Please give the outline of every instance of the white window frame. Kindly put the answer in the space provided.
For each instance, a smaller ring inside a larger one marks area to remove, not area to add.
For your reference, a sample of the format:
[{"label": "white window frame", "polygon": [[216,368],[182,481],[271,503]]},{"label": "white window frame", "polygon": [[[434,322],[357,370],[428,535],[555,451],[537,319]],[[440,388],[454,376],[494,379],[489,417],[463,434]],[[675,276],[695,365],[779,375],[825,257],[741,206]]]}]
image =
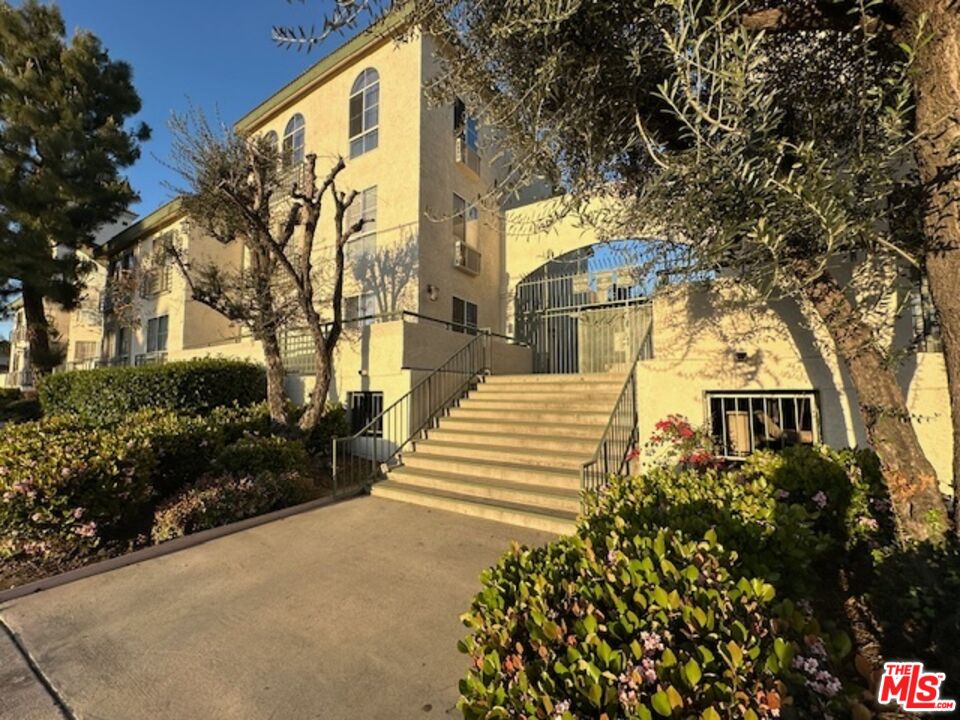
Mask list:
[{"label": "white window frame", "polygon": [[[348,134],[350,157],[355,158],[377,148],[379,144],[379,130],[380,82],[378,70],[368,66],[359,74],[352,85],[348,103]],[[359,125],[355,126],[355,119],[359,121]]]},{"label": "white window frame", "polygon": [[[169,333],[169,315],[165,314],[148,319],[146,331],[146,354],[150,355],[166,353],[167,349]],[[161,336],[161,326],[164,331]]]},{"label": "white window frame", "polygon": [[354,323],[361,318],[366,318],[359,324],[366,325],[373,324],[375,316],[378,314],[378,301],[375,293],[371,291],[367,291],[345,297],[343,303],[343,321]]},{"label": "white window frame", "polygon": [[285,126],[282,145],[282,156],[281,160],[284,171],[302,165],[305,159],[305,129],[306,125],[304,117],[301,113],[296,113],[289,120]]},{"label": "white window frame", "polygon": [[363,224],[359,231],[351,237],[345,249],[348,263],[353,264],[366,255],[373,255],[377,250],[377,205],[378,201],[377,186],[373,185],[359,193],[347,210],[347,215],[344,219],[345,229],[351,228],[363,219]]}]

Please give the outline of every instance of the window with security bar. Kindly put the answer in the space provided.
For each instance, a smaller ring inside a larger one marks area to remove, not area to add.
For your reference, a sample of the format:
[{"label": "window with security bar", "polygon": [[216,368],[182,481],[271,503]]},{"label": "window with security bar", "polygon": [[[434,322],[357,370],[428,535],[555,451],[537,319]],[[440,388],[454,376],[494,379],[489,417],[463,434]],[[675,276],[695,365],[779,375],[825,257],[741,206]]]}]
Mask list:
[{"label": "window with security bar", "polygon": [[[348,399],[349,415],[352,435],[358,433],[362,430],[383,412],[383,393],[379,391],[356,391],[348,393]],[[379,421],[364,432],[364,436],[371,437],[383,437],[382,417]]]},{"label": "window with security bar", "polygon": [[816,393],[812,391],[784,391],[761,393],[739,392],[706,392],[706,400],[711,431],[717,446],[717,454],[729,459],[740,459],[759,449],[780,449],[796,445],[811,445],[820,441],[819,416]]}]

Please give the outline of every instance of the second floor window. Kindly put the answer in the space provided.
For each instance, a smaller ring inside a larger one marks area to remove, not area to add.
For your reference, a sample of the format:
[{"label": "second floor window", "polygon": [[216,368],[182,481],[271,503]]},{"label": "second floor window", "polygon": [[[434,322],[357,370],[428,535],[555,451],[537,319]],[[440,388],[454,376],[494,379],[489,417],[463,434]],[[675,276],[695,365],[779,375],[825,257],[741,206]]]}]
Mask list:
[{"label": "second floor window", "polygon": [[367,68],[357,77],[352,86],[349,101],[349,130],[350,156],[353,158],[378,147],[379,109],[379,74],[374,68]]},{"label": "second floor window", "polygon": [[153,353],[166,352],[167,347],[168,327],[168,316],[164,315],[155,318],[149,319],[147,327],[147,353]]},{"label": "second floor window", "polygon": [[283,168],[288,169],[303,163],[305,158],[305,122],[303,116],[298,113],[290,119],[284,131],[282,159]]}]

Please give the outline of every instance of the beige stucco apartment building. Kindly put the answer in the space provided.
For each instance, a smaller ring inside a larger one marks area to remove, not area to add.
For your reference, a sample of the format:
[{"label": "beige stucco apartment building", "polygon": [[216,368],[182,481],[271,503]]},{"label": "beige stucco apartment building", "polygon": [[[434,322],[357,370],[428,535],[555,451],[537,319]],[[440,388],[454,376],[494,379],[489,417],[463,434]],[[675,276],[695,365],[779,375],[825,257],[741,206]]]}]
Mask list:
[{"label": "beige stucco apartment building", "polygon": [[[788,304],[731,304],[734,288],[722,276],[685,284],[631,277],[629,263],[574,215],[545,228],[537,219],[549,214],[554,200],[542,200],[495,213],[478,201],[499,178],[484,136],[459,103],[435,106],[423,90],[434,73],[434,42],[416,32],[403,44],[366,32],[344,45],[239,119],[237,129],[276,141],[288,173],[296,173],[306,154],[317,154],[320,174],[341,155],[347,162],[339,186],[360,191],[356,209],[369,221],[347,249],[346,336],[337,352],[333,398],[365,416],[390,405],[483,328],[494,333],[492,371],[498,375],[602,376],[594,406],[581,418],[603,428],[609,391],[622,386],[637,354],[636,381],[640,441],[648,437],[656,421],[674,412],[713,429],[724,454],[735,458],[770,444],[824,442],[838,447],[866,443],[849,380],[829,340]],[[135,299],[132,327],[123,327],[114,309],[106,308],[102,337],[102,362],[133,364],[207,356],[261,359],[259,347],[242,331],[191,298],[180,273],[156,260],[161,243],[174,239],[194,254],[237,266],[243,250],[199,236],[188,227],[175,201],[122,230],[108,245],[106,272],[114,278],[137,266],[149,269],[149,281]],[[884,335],[894,348],[919,343],[902,364],[901,377],[922,443],[946,487],[950,483],[951,445],[945,371],[924,307],[891,313]],[[300,400],[309,389],[310,359],[302,333],[292,329],[283,336],[291,396]],[[496,452],[463,429],[449,431],[448,451],[463,454],[467,442],[479,458]],[[508,446],[515,431],[472,425],[460,423]],[[516,383],[520,400],[552,384]],[[330,228],[321,221],[319,254],[330,251]],[[513,482],[494,458],[490,477],[501,483]],[[497,402],[474,403],[475,413],[495,412]],[[553,411],[531,417],[550,425]],[[555,413],[565,412],[560,396]]]}]

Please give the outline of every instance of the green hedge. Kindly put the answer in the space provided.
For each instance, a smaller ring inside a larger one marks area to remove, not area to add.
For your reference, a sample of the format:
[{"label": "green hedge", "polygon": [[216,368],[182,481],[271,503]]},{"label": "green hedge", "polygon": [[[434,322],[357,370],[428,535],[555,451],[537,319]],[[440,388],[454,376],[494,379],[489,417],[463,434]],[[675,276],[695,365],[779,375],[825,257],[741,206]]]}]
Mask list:
[{"label": "green hedge", "polygon": [[216,407],[236,405],[244,406],[263,401],[266,395],[265,373],[261,367],[251,363],[221,359],[200,359],[140,367],[103,368],[54,374],[42,379],[37,390],[45,415],[72,414],[96,423],[111,423],[120,421],[128,414],[147,408],[167,409],[190,415],[204,414]]}]

